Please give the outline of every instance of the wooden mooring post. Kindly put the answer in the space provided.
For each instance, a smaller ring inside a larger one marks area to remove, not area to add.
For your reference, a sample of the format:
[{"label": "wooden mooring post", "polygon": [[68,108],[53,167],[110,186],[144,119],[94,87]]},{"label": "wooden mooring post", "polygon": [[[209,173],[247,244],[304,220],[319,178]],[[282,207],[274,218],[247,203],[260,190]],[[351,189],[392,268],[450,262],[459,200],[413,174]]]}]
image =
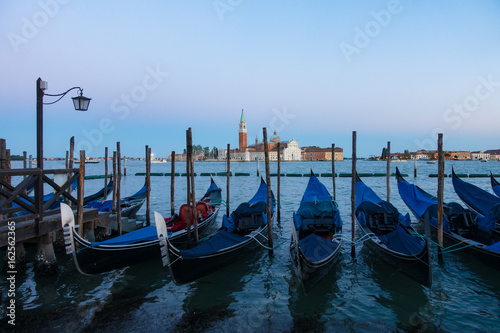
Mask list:
[{"label": "wooden mooring post", "polygon": [[175,213],[175,165],[175,160],[176,158],[175,151],[172,151],[171,158],[171,187],[170,192],[171,206],[171,217],[173,217]]},{"label": "wooden mooring post", "polygon": [[186,185],[187,197],[186,201],[187,205],[187,243],[188,249],[191,245],[191,203],[190,205],[191,199],[191,188],[190,165],[190,153],[192,149],[192,145],[190,148],[189,131],[190,130],[186,130]]},{"label": "wooden mooring post", "polygon": [[335,144],[332,144],[332,174],[333,192],[333,200],[336,201],[336,194],[335,171]]},{"label": "wooden mooring post", "polygon": [[280,222],[280,207],[281,209],[280,200],[280,175],[281,169],[280,146],[280,142],[278,142],[277,145],[277,221]]},{"label": "wooden mooring post", "polygon": [[417,177],[417,157],[418,156],[414,155],[414,177]]},{"label": "wooden mooring post", "polygon": [[268,244],[269,250],[269,254],[273,256],[273,247],[272,226],[272,214],[271,210],[272,206],[271,189],[271,179],[270,175],[269,156],[269,151],[267,137],[267,128],[263,128],[264,151],[265,155],[266,182],[267,188],[267,209],[266,213],[267,217]]},{"label": "wooden mooring post", "polygon": [[438,228],[437,232],[438,244],[438,257],[439,261],[443,262],[443,255],[442,251],[443,247],[443,222],[444,212],[443,208],[444,176],[444,163],[443,140],[443,134],[439,132],[437,146],[438,144],[438,188],[437,192],[438,210]]},{"label": "wooden mooring post", "polygon": [[116,161],[117,164],[116,169],[117,174],[116,181],[117,179],[116,196],[116,217],[117,221],[118,235],[122,235],[122,231],[121,210],[121,161],[120,142],[117,142]]},{"label": "wooden mooring post", "polygon": [[226,216],[229,217],[230,215],[230,203],[229,205],[230,197],[230,144],[227,144],[227,168],[226,166],[227,171],[226,196]]},{"label": "wooden mooring post", "polygon": [[150,201],[151,183],[151,150],[152,149],[147,146],[146,147],[146,225],[149,226],[151,225],[150,212],[150,205],[151,199]]},{"label": "wooden mooring post", "polygon": [[356,131],[352,131],[352,165],[351,200],[351,238],[352,242],[351,253],[352,258],[354,258],[356,254],[355,251],[355,215],[356,193],[356,138]]},{"label": "wooden mooring post", "polygon": [[386,180],[387,198],[387,202],[390,202],[390,174],[391,176],[390,169],[391,158],[390,147],[390,141],[388,141],[387,144],[387,161]]},{"label": "wooden mooring post", "polygon": [[114,180],[113,184],[112,203],[112,214],[115,214],[116,212],[116,199],[117,183],[117,179],[116,160],[116,151],[113,151],[112,166],[113,170],[112,171],[112,176]]},{"label": "wooden mooring post", "polygon": [[107,192],[108,174],[108,147],[105,147],[105,152],[104,163],[105,168],[104,183],[104,197],[106,200],[107,196]]},{"label": "wooden mooring post", "polygon": [[189,161],[188,161],[190,165],[190,172],[189,176],[191,180],[191,188],[190,192],[191,200],[192,201],[187,204],[192,204],[193,213],[193,217],[194,233],[195,241],[197,244],[199,240],[198,235],[198,216],[196,206],[195,190],[194,169],[194,163],[192,139],[192,132],[191,128],[188,129],[189,135],[189,142],[188,146],[190,147]]}]

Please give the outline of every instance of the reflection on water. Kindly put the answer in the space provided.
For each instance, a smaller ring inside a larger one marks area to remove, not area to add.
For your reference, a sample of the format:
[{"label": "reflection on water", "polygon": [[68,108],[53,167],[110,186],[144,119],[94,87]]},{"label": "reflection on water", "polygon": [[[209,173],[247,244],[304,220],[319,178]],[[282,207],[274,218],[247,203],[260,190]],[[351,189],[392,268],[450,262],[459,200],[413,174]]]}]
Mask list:
[{"label": "reflection on water", "polygon": [[[290,218],[297,207],[307,183],[308,177],[284,177],[281,181],[281,223],[273,227],[276,248],[271,258],[265,249],[257,249],[242,260],[196,282],[183,286],[176,286],[171,280],[167,269],[155,261],[95,276],[83,276],[76,272],[69,256],[58,256],[60,275],[50,278],[35,278],[30,262],[26,274],[17,276],[17,318],[26,331],[95,332],[121,331],[126,332],[228,331],[233,332],[274,331],[427,331],[495,331],[500,324],[500,287],[499,272],[460,252],[446,254],[444,265],[438,264],[436,255],[433,264],[433,286],[428,290],[378,258],[361,244],[356,246],[356,257],[351,259],[349,245],[345,244],[342,257],[329,274],[306,297],[298,286],[289,261]],[[232,172],[249,172],[252,176],[231,178],[231,196],[229,204],[232,209],[252,195],[259,184],[255,163],[232,163]],[[168,217],[170,209],[170,177],[152,177],[151,212],[157,211]],[[336,178],[338,208],[344,223],[343,232],[349,239],[351,234],[350,201],[351,178]],[[144,162],[128,161],[127,167],[128,176],[122,178],[122,192],[124,196],[134,193],[142,186],[145,177],[133,176],[137,172],[144,172]],[[500,173],[500,163],[446,162],[446,173],[451,173],[451,165],[459,173]],[[282,163],[282,172],[308,174],[311,168],[317,174],[330,172],[331,162]],[[418,162],[419,177],[407,179],[431,193],[436,193],[437,179],[426,177],[430,173],[437,173],[437,166]],[[385,173],[386,162],[358,161],[358,172]],[[195,163],[195,172],[224,172],[225,162]],[[186,200],[186,180],[176,176],[175,204],[177,208]],[[386,191],[385,178],[367,177],[363,181],[383,198]],[[391,179],[391,202],[403,213],[409,212],[397,193],[396,180]],[[92,194],[104,186],[104,179],[85,181],[85,194]],[[460,201],[453,190],[451,179],[446,178],[444,201]],[[197,176],[195,180],[198,198],[209,185],[210,177]],[[413,176],[413,162],[392,164],[392,173],[397,165],[403,173]],[[488,178],[469,178],[468,181],[491,192]],[[104,162],[87,168],[87,175],[104,175]],[[1,315],[5,316],[7,281],[3,274],[0,284],[3,294]],[[153,172],[170,172],[170,163],[152,164]],[[350,172],[351,161],[336,163],[337,172]],[[225,200],[226,177],[215,177],[215,181],[222,189]],[[331,193],[332,178],[320,178]],[[60,168],[59,162],[47,162],[47,168]],[[138,220],[145,220],[145,206],[139,211]],[[220,225],[226,207],[222,208],[216,223]],[[178,163],[177,169],[182,171],[186,164]],[[276,192],[276,179],[272,177],[272,187]],[[271,172],[276,173],[276,164],[272,163]],[[0,323],[5,328],[5,318]]]}]

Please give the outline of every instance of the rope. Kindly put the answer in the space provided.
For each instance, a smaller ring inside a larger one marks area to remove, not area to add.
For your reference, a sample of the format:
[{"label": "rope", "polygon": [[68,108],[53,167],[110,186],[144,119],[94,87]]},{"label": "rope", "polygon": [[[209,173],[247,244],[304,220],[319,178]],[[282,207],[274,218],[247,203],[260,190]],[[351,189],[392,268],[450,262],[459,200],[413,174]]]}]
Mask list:
[{"label": "rope", "polygon": [[[445,247],[441,245],[429,238],[430,242],[435,245],[442,250],[441,253],[449,253],[465,249],[472,246],[483,245],[480,243],[475,243],[467,244],[458,248],[454,249],[455,247],[459,246],[465,242],[462,241],[449,246],[450,247]],[[414,235],[421,238],[425,238],[426,236],[420,234],[416,232],[415,231]]]}]

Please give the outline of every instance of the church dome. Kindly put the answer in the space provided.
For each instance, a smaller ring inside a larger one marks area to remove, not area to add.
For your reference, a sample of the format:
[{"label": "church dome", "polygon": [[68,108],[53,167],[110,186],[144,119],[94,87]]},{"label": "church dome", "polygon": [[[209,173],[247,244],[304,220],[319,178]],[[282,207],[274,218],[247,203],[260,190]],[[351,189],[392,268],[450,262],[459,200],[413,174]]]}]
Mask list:
[{"label": "church dome", "polygon": [[277,143],[281,141],[279,136],[277,134],[275,130],[274,133],[271,137],[270,140],[270,142],[275,143]]}]

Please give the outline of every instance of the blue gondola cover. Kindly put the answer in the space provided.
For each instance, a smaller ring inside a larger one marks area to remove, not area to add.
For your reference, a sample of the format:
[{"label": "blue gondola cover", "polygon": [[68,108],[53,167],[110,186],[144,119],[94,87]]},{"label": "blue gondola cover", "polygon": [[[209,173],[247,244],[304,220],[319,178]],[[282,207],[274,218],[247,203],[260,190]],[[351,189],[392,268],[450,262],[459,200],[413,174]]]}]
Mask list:
[{"label": "blue gondola cover", "polygon": [[332,241],[327,240],[313,233],[299,241],[299,245],[302,251],[307,258],[312,261],[320,261],[326,258],[330,255],[336,250],[339,245],[339,243]]},{"label": "blue gondola cover", "polygon": [[196,259],[203,256],[208,255],[227,248],[238,244],[248,240],[248,238],[223,230],[221,230],[204,242],[192,249],[180,251],[182,259],[187,260],[192,259]]}]

